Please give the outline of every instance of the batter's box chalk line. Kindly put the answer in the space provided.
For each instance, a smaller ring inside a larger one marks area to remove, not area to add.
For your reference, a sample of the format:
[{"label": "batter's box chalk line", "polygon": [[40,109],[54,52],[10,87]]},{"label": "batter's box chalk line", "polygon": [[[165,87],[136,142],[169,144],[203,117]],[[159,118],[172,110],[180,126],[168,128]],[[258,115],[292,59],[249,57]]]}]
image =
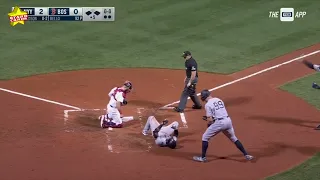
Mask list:
[{"label": "batter's box chalk line", "polygon": [[[98,111],[104,111],[107,109],[82,109],[78,108],[80,109],[74,109],[64,110],[64,125],[66,128],[69,119],[70,113],[75,112],[83,112]],[[74,129],[65,129],[65,132],[74,132]]]},{"label": "batter's box chalk line", "polygon": [[[141,132],[144,128],[144,125],[142,119],[143,115],[142,114],[142,110],[146,109],[144,108],[137,108],[137,112],[140,124],[141,130]],[[151,150],[152,146],[153,145],[149,142],[147,142],[147,146],[148,146],[146,151],[149,152]]]},{"label": "batter's box chalk line", "polygon": [[[67,126],[67,123],[69,119],[70,113],[75,112],[82,112],[99,111],[106,111],[106,109],[71,109],[67,110],[64,110],[64,125]],[[106,148],[107,148],[109,152],[114,153],[120,153],[120,152],[116,150],[116,149],[112,143],[112,139],[110,136],[110,134],[113,130],[113,128],[108,128],[106,131],[105,135],[106,139]],[[144,126],[142,120],[142,111],[146,109],[143,108],[137,108],[137,111],[140,123],[141,129],[142,132]],[[147,142],[147,147],[145,151],[148,152],[151,150],[152,146],[153,145],[149,142]],[[64,129],[66,130],[64,131],[69,133],[75,131],[72,129]],[[130,151],[131,153],[134,152],[143,152],[141,151]]]},{"label": "batter's box chalk line", "polygon": [[[71,112],[82,111],[98,111],[103,109],[82,109],[78,107],[66,104],[51,100],[31,95],[22,93],[4,88],[0,88],[0,91],[6,92],[12,94],[40,101],[49,103],[54,104],[72,109],[73,110],[64,110],[64,117],[65,125],[68,120],[70,111]],[[229,82],[213,88],[208,91],[213,91],[239,82],[250,78],[266,72],[277,68],[305,58],[320,53],[320,49],[315,51],[311,52],[289,60],[275,65],[256,72],[238,79]],[[169,106],[171,106],[180,102],[181,101],[176,101],[162,107],[162,108],[159,109],[172,109],[174,108]],[[181,114],[180,113],[181,118],[185,116]],[[198,96],[201,94],[199,93],[196,95]],[[182,123],[183,122],[185,121],[182,119]]]}]

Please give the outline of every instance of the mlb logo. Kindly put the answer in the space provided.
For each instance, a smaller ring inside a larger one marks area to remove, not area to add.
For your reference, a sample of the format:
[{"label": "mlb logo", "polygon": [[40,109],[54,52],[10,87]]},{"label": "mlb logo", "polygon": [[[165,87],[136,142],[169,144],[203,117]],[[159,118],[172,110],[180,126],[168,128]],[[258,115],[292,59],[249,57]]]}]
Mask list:
[{"label": "mlb logo", "polygon": [[280,11],[280,21],[285,21],[287,22],[294,21],[294,8],[281,8]]}]

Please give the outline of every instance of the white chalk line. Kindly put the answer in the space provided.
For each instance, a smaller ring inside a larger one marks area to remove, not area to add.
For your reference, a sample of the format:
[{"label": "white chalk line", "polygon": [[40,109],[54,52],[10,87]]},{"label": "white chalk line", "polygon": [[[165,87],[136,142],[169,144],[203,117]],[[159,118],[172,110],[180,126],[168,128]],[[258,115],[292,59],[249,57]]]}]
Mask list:
[{"label": "white chalk line", "polygon": [[[211,89],[209,89],[209,91],[213,91],[230,85],[241,81],[252,77],[271,70],[279,67],[307,57],[314,55],[320,52],[320,50],[318,50],[313,52],[312,52],[298,57],[290,60],[273,66],[262,70],[252,74],[246,76],[227,83],[221,85]],[[47,102],[49,103],[58,105],[70,108],[81,111],[82,109],[78,107],[62,103],[55,101],[50,100],[43,98],[38,97],[22,93],[7,89],[3,88],[0,88],[0,91],[8,92],[9,93],[18,95],[41,101]],[[173,109],[168,107],[171,106],[180,102],[181,101],[175,101],[175,102],[168,104],[160,108],[167,109],[165,108],[171,109]],[[196,95],[198,96],[201,94],[199,93]]]},{"label": "white chalk line", "polygon": [[[262,70],[252,74],[246,76],[227,83],[221,85],[211,89],[209,89],[210,92],[216,90],[233,84],[244,80],[255,76],[271,70],[279,67],[293,62],[299,60],[316,54],[320,52],[320,50],[319,50],[312,52],[293,59],[287,61],[273,66]],[[84,109],[82,109],[78,107],[62,103],[55,101],[50,100],[43,98],[38,97],[22,93],[7,89],[3,88],[0,88],[1,91],[7,92],[9,93],[18,95],[33,99],[34,99],[45,102],[62,106],[70,108],[72,108],[74,112],[74,110],[82,111]],[[175,101],[175,102],[168,104],[162,107],[162,109],[173,109],[168,107],[171,106],[180,102],[181,101]],[[64,111],[64,115],[67,119],[68,117],[68,112],[73,112],[70,110],[66,110]],[[199,93],[196,95],[198,96],[201,94]]]},{"label": "white chalk line", "polygon": [[[66,128],[70,112],[77,112],[94,111],[98,111],[107,110],[105,109],[79,109],[81,108],[77,109],[64,110],[64,125]],[[115,152],[112,144],[111,137],[109,136],[109,132],[113,130],[112,128],[108,128],[108,129],[105,134],[107,141],[107,148],[109,152],[114,153],[120,153],[116,151]],[[71,129],[65,129],[65,132],[73,132],[75,131]]]},{"label": "white chalk line", "polygon": [[[69,116],[70,112],[77,112],[94,111],[104,111],[107,109],[72,109],[68,110],[64,110],[64,125],[66,126]],[[111,141],[111,137],[109,136],[109,132],[113,130],[113,128],[108,128],[108,131],[106,132],[107,146],[108,150],[112,153],[120,153],[116,151],[115,151]],[[141,110],[144,110],[144,108],[137,108],[137,111],[140,124],[142,131],[144,127],[142,120],[142,114]],[[147,150],[145,151],[149,152],[150,151],[152,147],[151,143],[147,142]],[[74,132],[74,130],[71,130],[67,129],[66,132]]]},{"label": "white chalk line", "polygon": [[[140,122],[141,130],[145,129],[144,128],[144,125],[142,121],[142,114],[141,110],[144,110],[144,108],[137,108],[137,112],[139,121]],[[150,151],[152,147],[151,143],[147,141],[147,146],[148,146],[146,151],[149,152]]]},{"label": "white chalk line", "polygon": [[1,91],[7,92],[9,93],[18,95],[29,98],[34,99],[45,102],[58,105],[74,109],[80,110],[81,108],[74,106],[58,102],[42,98],[26,94],[14,91],[8,89],[0,88]]},{"label": "white chalk line", "polygon": [[[241,78],[235,80],[210,89],[209,90],[210,92],[216,90],[233,84],[244,80],[255,76],[271,70],[279,67],[293,62],[299,60],[316,54],[320,52],[320,50],[319,50],[312,52],[287,61],[270,67],[257,72],[251,74]],[[185,117],[185,113],[180,113],[180,116],[184,127],[188,127],[187,124],[186,118]],[[172,109],[174,108],[169,106],[171,106],[180,102],[181,101],[175,101],[175,102],[168,104],[160,108],[161,109]],[[198,93],[197,96],[200,96],[200,93]],[[188,101],[190,98],[191,97],[188,97]]]},{"label": "white chalk line", "polygon": [[[241,78],[235,80],[221,85],[211,89],[209,89],[210,92],[216,90],[233,84],[244,80],[255,76],[271,70],[282,66],[293,62],[299,60],[316,54],[320,52],[320,50],[319,50],[312,52],[308,54],[303,55],[293,59],[287,61],[270,67],[257,72],[251,74]],[[166,105],[163,107],[168,107],[178,103],[181,101],[176,101],[174,102]],[[196,95],[198,96],[201,94],[199,93]],[[190,99],[190,97],[187,98]]]}]

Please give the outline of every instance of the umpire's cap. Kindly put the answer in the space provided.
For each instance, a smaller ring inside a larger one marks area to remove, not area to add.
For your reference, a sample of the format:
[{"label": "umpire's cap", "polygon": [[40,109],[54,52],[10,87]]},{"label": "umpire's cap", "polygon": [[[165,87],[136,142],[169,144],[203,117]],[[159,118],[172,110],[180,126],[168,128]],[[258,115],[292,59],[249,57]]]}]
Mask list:
[{"label": "umpire's cap", "polygon": [[204,101],[211,95],[209,94],[211,94],[209,90],[205,89],[201,91],[201,95],[199,96],[201,96],[201,100]]},{"label": "umpire's cap", "polygon": [[191,52],[189,51],[184,51],[182,55],[182,57],[186,57],[190,55],[191,57]]}]

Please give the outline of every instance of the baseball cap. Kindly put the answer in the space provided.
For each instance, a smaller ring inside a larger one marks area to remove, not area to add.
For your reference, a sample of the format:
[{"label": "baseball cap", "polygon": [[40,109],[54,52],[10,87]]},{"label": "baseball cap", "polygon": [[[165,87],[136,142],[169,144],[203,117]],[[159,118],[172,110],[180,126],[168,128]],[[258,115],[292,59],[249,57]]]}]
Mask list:
[{"label": "baseball cap", "polygon": [[191,52],[189,51],[184,51],[182,57],[185,57],[191,55]]}]

